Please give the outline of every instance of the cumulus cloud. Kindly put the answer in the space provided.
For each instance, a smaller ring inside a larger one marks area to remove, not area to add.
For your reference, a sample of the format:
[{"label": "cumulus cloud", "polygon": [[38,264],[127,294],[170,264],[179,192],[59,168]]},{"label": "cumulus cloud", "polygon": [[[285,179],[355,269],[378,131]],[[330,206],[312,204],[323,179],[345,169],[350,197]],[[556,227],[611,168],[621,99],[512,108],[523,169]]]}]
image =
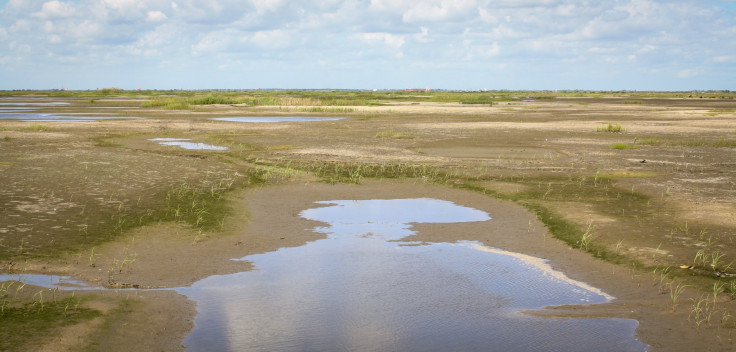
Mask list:
[{"label": "cumulus cloud", "polygon": [[398,49],[404,45],[405,41],[404,37],[400,35],[396,35],[389,33],[363,33],[358,35],[359,38],[365,41],[370,42],[381,42],[385,44],[390,47]]},{"label": "cumulus cloud", "polygon": [[148,11],[146,17],[146,21],[155,23],[165,21],[168,17],[163,12],[159,11]]},{"label": "cumulus cloud", "polygon": [[[476,77],[497,74],[502,70],[507,74],[530,75],[533,67],[552,67],[561,72],[575,73],[586,69],[598,76],[609,74],[610,82],[617,80],[613,72],[662,73],[684,81],[712,77],[715,85],[736,81],[733,54],[736,50],[736,16],[733,5],[713,0],[695,2],[687,0],[621,0],[606,2],[584,2],[569,0],[316,0],[309,1],[262,0],[10,0],[0,4],[0,45],[4,63],[0,73],[14,71],[40,72],[52,62],[69,62],[64,71],[86,70],[85,64],[101,65],[101,70],[165,65],[185,69],[204,62],[213,67],[256,70],[267,67],[329,68],[349,72],[360,70],[383,70],[388,62],[399,71],[393,72],[392,81],[400,80],[403,69],[417,77],[429,76],[418,71],[438,69],[471,72],[467,81],[453,79],[452,83],[473,89]],[[533,75],[526,82],[546,79],[544,75]],[[22,83],[5,81],[3,89]],[[361,82],[346,82],[345,86],[360,87]],[[100,57],[116,57],[111,61],[100,61]]]},{"label": "cumulus cloud", "polygon": [[44,3],[41,8],[41,11],[32,14],[32,16],[38,17],[46,19],[51,18],[64,18],[72,16],[74,13],[74,8],[72,5],[58,1],[59,0],[52,0]]},{"label": "cumulus cloud", "polygon": [[462,0],[454,1],[444,0],[437,3],[427,2],[418,2],[404,13],[402,17],[405,22],[410,23],[455,21],[459,21],[477,16],[477,11],[476,2],[472,0]]}]

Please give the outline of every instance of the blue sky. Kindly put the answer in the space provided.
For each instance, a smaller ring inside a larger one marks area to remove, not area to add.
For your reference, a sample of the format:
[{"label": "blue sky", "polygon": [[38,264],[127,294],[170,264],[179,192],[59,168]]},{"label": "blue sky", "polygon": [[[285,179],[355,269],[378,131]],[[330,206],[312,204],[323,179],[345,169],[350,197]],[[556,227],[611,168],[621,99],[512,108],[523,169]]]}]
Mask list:
[{"label": "blue sky", "polygon": [[428,88],[473,90],[486,89],[707,90],[736,89],[736,1],[687,0],[614,0],[592,1],[547,0],[331,0],[312,1],[247,0],[0,0],[0,89],[42,89],[53,88],[90,89],[106,87],[162,89],[340,88],[357,89]]}]

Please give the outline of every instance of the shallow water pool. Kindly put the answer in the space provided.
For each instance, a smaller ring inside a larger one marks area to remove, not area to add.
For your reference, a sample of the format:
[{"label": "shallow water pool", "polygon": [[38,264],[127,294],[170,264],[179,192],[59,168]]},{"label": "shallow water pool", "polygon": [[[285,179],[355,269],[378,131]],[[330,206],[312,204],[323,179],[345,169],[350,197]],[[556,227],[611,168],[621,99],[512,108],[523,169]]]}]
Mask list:
[{"label": "shallow water pool", "polygon": [[67,113],[61,114],[29,112],[22,112],[10,110],[0,110],[0,120],[5,119],[10,119],[21,120],[29,122],[88,122],[97,120],[112,119],[140,119],[140,117],[120,116],[109,115],[106,113]]},{"label": "shallow water pool", "polygon": [[436,199],[391,199],[387,200],[340,200],[319,202],[299,215],[326,224],[313,230],[326,234],[327,238],[296,247],[240,258],[254,263],[255,270],[230,275],[212,276],[179,291],[197,302],[196,326],[184,342],[188,350],[259,351],[349,350],[546,351],[643,351],[647,346],[634,338],[637,321],[618,319],[563,319],[526,316],[520,312],[552,305],[605,302],[613,298],[603,292],[584,283],[572,280],[552,269],[540,259],[488,247],[476,242],[442,243],[411,242],[412,223],[484,222],[493,227],[493,221],[488,213]]},{"label": "shallow water pool", "polygon": [[184,149],[191,150],[227,150],[230,148],[223,146],[219,146],[207,144],[203,143],[191,142],[190,143],[191,139],[177,138],[155,138],[147,140],[154,141],[161,145],[168,146],[176,146]]}]

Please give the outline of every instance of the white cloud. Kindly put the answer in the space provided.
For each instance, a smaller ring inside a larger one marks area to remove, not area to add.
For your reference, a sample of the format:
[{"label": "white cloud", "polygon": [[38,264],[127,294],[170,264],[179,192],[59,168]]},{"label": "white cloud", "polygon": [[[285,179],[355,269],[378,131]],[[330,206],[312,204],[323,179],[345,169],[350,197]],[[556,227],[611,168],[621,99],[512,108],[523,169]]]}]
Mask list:
[{"label": "white cloud", "polygon": [[677,77],[683,79],[691,78],[699,75],[702,73],[701,70],[697,69],[685,69],[678,72],[677,73]]},{"label": "white cloud", "polygon": [[53,0],[44,3],[41,8],[40,12],[34,13],[31,15],[46,19],[61,18],[65,18],[74,15],[74,7],[67,3],[63,3],[57,0]]},{"label": "white cloud", "polygon": [[159,11],[148,11],[146,17],[146,21],[155,23],[165,21],[168,17],[163,12]]},{"label": "white cloud", "polygon": [[426,43],[430,42],[429,35],[429,29],[426,27],[420,27],[420,33],[413,35],[414,40],[418,42],[425,43]]},{"label": "white cloud", "polygon": [[[714,63],[715,62],[722,63],[736,63],[736,55],[723,55],[721,56],[717,56],[713,58]],[[0,40],[2,37],[2,33],[0,30]]]},{"label": "white cloud", "polygon": [[509,7],[513,8],[528,7],[552,6],[560,1],[554,0],[499,0],[494,2],[494,5],[500,7]]},{"label": "white cloud", "polygon": [[[537,67],[553,67],[562,75],[566,70],[577,75],[587,68],[605,85],[605,73],[613,80],[621,80],[611,72],[632,72],[681,78],[683,82],[695,78],[705,82],[711,72],[724,72],[713,82],[734,82],[736,42],[736,17],[717,0],[705,0],[696,3],[689,0],[619,0],[603,2],[585,2],[570,0],[315,0],[308,1],[263,0],[10,0],[0,7],[0,39],[6,64],[0,72],[37,67],[39,72],[62,56],[68,63],[65,72],[85,71],[84,64],[94,63],[118,71],[117,65],[141,65],[154,68],[166,59],[171,67],[184,68],[199,62],[209,62],[211,68],[226,64],[229,69],[244,67],[254,70],[265,67],[316,67],[323,63],[323,69],[369,72],[383,69],[389,61],[396,67],[423,69],[462,70],[474,77],[489,69],[489,63],[522,76],[531,74],[525,63],[534,62]],[[543,80],[545,75],[535,75],[525,81]],[[107,56],[116,57],[112,62],[99,59]]]},{"label": "white cloud", "polygon": [[359,38],[365,41],[370,42],[381,42],[390,47],[397,49],[401,48],[404,45],[405,41],[404,37],[400,35],[396,35],[389,33],[363,33],[358,35]]},{"label": "white cloud", "polygon": [[458,21],[472,17],[476,15],[476,2],[472,0],[457,0],[455,1],[443,0],[439,2],[418,2],[412,7],[404,13],[402,17],[405,23],[413,23],[447,21]]}]

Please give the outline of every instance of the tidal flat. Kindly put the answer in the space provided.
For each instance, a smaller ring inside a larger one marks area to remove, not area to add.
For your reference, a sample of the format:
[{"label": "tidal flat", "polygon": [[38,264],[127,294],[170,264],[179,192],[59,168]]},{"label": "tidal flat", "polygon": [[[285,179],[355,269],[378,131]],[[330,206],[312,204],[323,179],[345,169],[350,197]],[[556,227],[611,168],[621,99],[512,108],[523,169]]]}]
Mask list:
[{"label": "tidal flat", "polygon": [[[609,297],[603,300],[551,302],[514,309],[520,327],[546,326],[554,321],[611,331],[609,322],[621,322],[628,346],[614,345],[619,339],[576,328],[578,338],[611,350],[733,350],[736,325],[736,252],[733,242],[736,235],[736,113],[733,93],[717,94],[602,92],[387,92],[303,91],[245,92],[195,92],[199,99],[162,92],[122,92],[126,98],[83,95],[60,97],[49,91],[0,99],[0,274],[63,276],[92,287],[77,290],[8,280],[0,283],[0,350],[65,350],[198,349],[193,336],[202,336],[203,307],[218,305],[193,298],[207,281],[233,274],[249,282],[259,275],[272,283],[279,282],[265,268],[277,267],[292,275],[321,259],[339,261],[318,246],[332,246],[322,220],[302,216],[303,212],[331,205],[314,202],[433,199],[485,212],[492,220],[463,222],[408,221],[411,232],[379,243],[368,240],[380,232],[368,225],[342,249],[388,247],[385,262],[361,261],[361,252],[354,252],[338,277],[405,285],[403,293],[379,298],[399,304],[390,315],[363,314],[353,309],[377,298],[374,294],[359,302],[308,290],[316,281],[333,280],[323,265],[298,288],[290,287],[290,304],[256,311],[260,298],[238,300],[250,316],[274,315],[305,298],[310,306],[331,308],[329,318],[347,314],[349,325],[339,336],[280,324],[287,338],[278,342],[281,347],[357,346],[373,338],[387,348],[416,346],[406,341],[425,341],[416,321],[464,310],[478,322],[487,322],[509,313],[490,310],[482,297],[511,279],[494,279],[493,270],[511,270],[480,258],[489,253],[467,248],[468,244],[537,259],[551,270]],[[446,318],[438,326],[423,326],[435,345],[479,350],[492,343],[458,319]],[[424,302],[441,310],[430,311],[404,293],[424,290],[414,278],[432,276],[449,278],[432,284],[458,298]],[[280,253],[297,253],[302,248],[317,248],[310,257],[296,256],[294,268],[271,264]],[[277,341],[239,336],[232,341],[247,339],[251,348],[268,350]],[[232,314],[215,336],[224,340],[241,319]],[[239,123],[212,119],[231,118],[279,119],[280,123]],[[420,271],[398,278],[379,263]],[[522,286],[530,297],[545,300],[545,287]],[[389,335],[380,326],[413,327],[403,335]],[[554,328],[534,346],[555,346]],[[157,142],[191,142],[194,150],[162,145]],[[502,348],[531,349],[510,338]],[[472,275],[461,276],[453,265],[471,269]],[[22,115],[55,117],[43,120],[18,118]],[[429,210],[436,219],[448,210]],[[519,281],[531,276],[518,272]]]}]

